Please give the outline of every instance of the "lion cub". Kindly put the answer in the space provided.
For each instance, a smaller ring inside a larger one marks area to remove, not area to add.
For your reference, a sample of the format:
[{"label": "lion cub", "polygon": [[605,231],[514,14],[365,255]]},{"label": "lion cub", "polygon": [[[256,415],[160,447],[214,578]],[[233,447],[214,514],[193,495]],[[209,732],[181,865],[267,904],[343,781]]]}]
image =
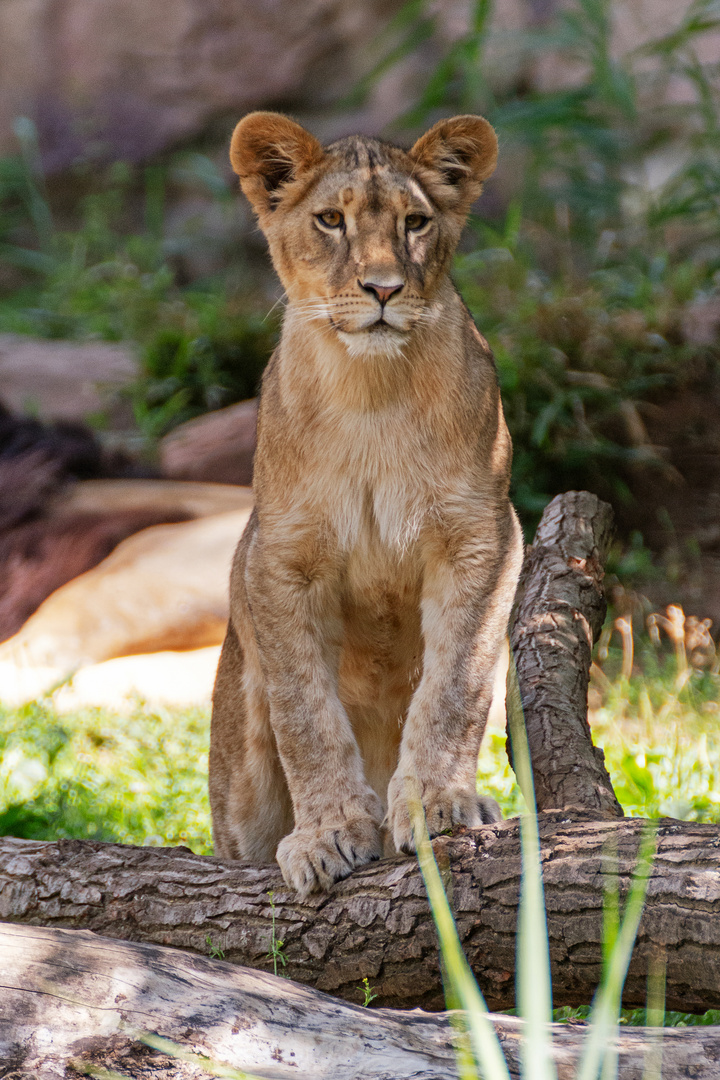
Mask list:
[{"label": "lion cub", "polygon": [[475,791],[476,766],[497,664],[522,559],[521,532],[508,496],[511,445],[502,410],[493,359],[449,278],[449,266],[469,209],[496,164],[497,143],[493,128],[481,117],[463,116],[439,122],[407,152],[367,137],[348,137],[325,148],[303,128],[281,115],[261,111],[245,117],[234,130],[230,158],[261,225],[288,299],[282,337],[263,378],[254,484],[257,505],[237,548],[231,580],[231,616],[215,685],[210,757],[210,791],[216,854],[258,863],[276,857],[288,884],[303,894],[329,885],[382,854],[381,826],[385,818],[396,849],[414,850],[404,790],[406,776],[418,784],[432,836],[457,823],[480,825],[482,808]]}]

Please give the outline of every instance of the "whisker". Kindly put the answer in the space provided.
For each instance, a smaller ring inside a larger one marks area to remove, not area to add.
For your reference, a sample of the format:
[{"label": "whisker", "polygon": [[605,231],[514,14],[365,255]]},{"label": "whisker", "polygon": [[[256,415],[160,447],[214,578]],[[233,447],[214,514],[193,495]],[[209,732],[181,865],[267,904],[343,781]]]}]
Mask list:
[{"label": "whisker", "polygon": [[265,322],[279,305],[286,307],[287,305],[287,295],[284,291],[277,299],[268,311],[264,317],[262,321]]}]

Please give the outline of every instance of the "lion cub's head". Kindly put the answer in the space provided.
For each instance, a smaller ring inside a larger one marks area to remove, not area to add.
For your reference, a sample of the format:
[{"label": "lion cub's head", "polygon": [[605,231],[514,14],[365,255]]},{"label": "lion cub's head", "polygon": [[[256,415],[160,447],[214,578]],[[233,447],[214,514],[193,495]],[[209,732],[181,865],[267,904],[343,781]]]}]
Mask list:
[{"label": "lion cub's head", "polygon": [[258,111],[245,117],[234,130],[230,153],[232,165],[268,239],[273,261],[294,310],[304,318],[330,326],[353,355],[397,352],[422,322],[433,318],[433,301],[445,276],[468,211],[497,162],[497,139],[490,124],[478,116],[462,116],[439,122],[408,151],[363,136],[345,138],[325,148],[298,124],[279,114]]}]

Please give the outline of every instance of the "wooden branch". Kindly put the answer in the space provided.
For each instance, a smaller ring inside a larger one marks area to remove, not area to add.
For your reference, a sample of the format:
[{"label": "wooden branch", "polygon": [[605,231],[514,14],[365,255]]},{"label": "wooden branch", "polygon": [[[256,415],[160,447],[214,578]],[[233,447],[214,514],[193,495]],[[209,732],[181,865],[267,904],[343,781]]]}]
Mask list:
[{"label": "wooden branch", "polygon": [[587,697],[592,646],[600,631],[606,611],[602,580],[613,529],[613,509],[588,492],[568,492],[553,499],[543,514],[532,548],[528,550],[518,591],[517,612],[511,636],[533,767],[537,805],[540,810],[575,808],[595,811],[598,817],[623,817],[623,812],[612,787],[601,749],[593,746],[587,715]]},{"label": "wooden branch", "polygon": [[[130,1078],[162,1075],[170,1080],[199,1080],[203,1070],[163,1048],[161,1054],[138,1041],[145,1035],[160,1036],[190,1053],[276,1080],[456,1080],[452,1030],[447,1013],[398,1012],[350,1005],[279,977],[156,946],[115,941],[84,931],[9,926],[0,924],[1,983],[0,1014],[0,1071],[14,1080],[55,1080],[59,1077],[90,1075],[108,1067]],[[665,1080],[692,1075],[697,1080],[716,1079],[720,1048],[720,1027],[666,1030],[662,1042],[662,1073]],[[625,1029],[617,1033],[621,1080],[640,1080],[648,1051],[653,1052],[653,1034]],[[572,1074],[586,1033],[585,1025],[551,1025],[555,1059],[564,1077]],[[492,1017],[513,1078],[520,1077],[519,1054],[523,1022],[513,1017]]]},{"label": "wooden branch", "polygon": [[[276,865],[259,867],[194,855],[187,849],[138,848],[72,840],[48,842],[0,838],[0,919],[27,924],[91,929],[110,937],[169,945],[207,955],[210,943],[221,948],[230,962],[271,970],[272,911],[268,892],[274,893],[277,939],[284,941],[285,975],[357,1003],[361,979],[367,976],[379,996],[377,1005],[443,1007],[434,928],[416,860],[397,858],[365,866],[325,894],[314,894],[302,903],[284,884]],[[720,1007],[720,827],[665,819],[660,824],[658,846],[645,911],[624,994],[626,1005],[645,1005],[648,955],[659,947],[667,950],[667,1008],[696,1011]],[[599,978],[601,962],[603,871],[618,871],[621,893],[627,892],[643,822],[580,819],[559,813],[539,815],[555,1005],[589,1003]],[[451,883],[452,904],[466,953],[491,1009],[514,1007],[515,936],[520,872],[518,821],[512,820],[436,840],[434,846],[441,868]],[[618,864],[608,852],[614,844],[618,853]]]}]

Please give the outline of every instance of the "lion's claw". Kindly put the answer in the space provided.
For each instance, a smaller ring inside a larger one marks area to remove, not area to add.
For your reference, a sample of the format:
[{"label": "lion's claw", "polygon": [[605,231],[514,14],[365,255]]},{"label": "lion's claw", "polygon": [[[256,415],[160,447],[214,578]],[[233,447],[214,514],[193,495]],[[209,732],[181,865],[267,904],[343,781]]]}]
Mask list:
[{"label": "lion's claw", "polygon": [[381,857],[383,848],[378,824],[370,818],[356,818],[333,827],[307,828],[297,828],[280,842],[276,857],[286,883],[303,897],[314,891],[329,889],[333,883],[346,877],[355,869]]}]

